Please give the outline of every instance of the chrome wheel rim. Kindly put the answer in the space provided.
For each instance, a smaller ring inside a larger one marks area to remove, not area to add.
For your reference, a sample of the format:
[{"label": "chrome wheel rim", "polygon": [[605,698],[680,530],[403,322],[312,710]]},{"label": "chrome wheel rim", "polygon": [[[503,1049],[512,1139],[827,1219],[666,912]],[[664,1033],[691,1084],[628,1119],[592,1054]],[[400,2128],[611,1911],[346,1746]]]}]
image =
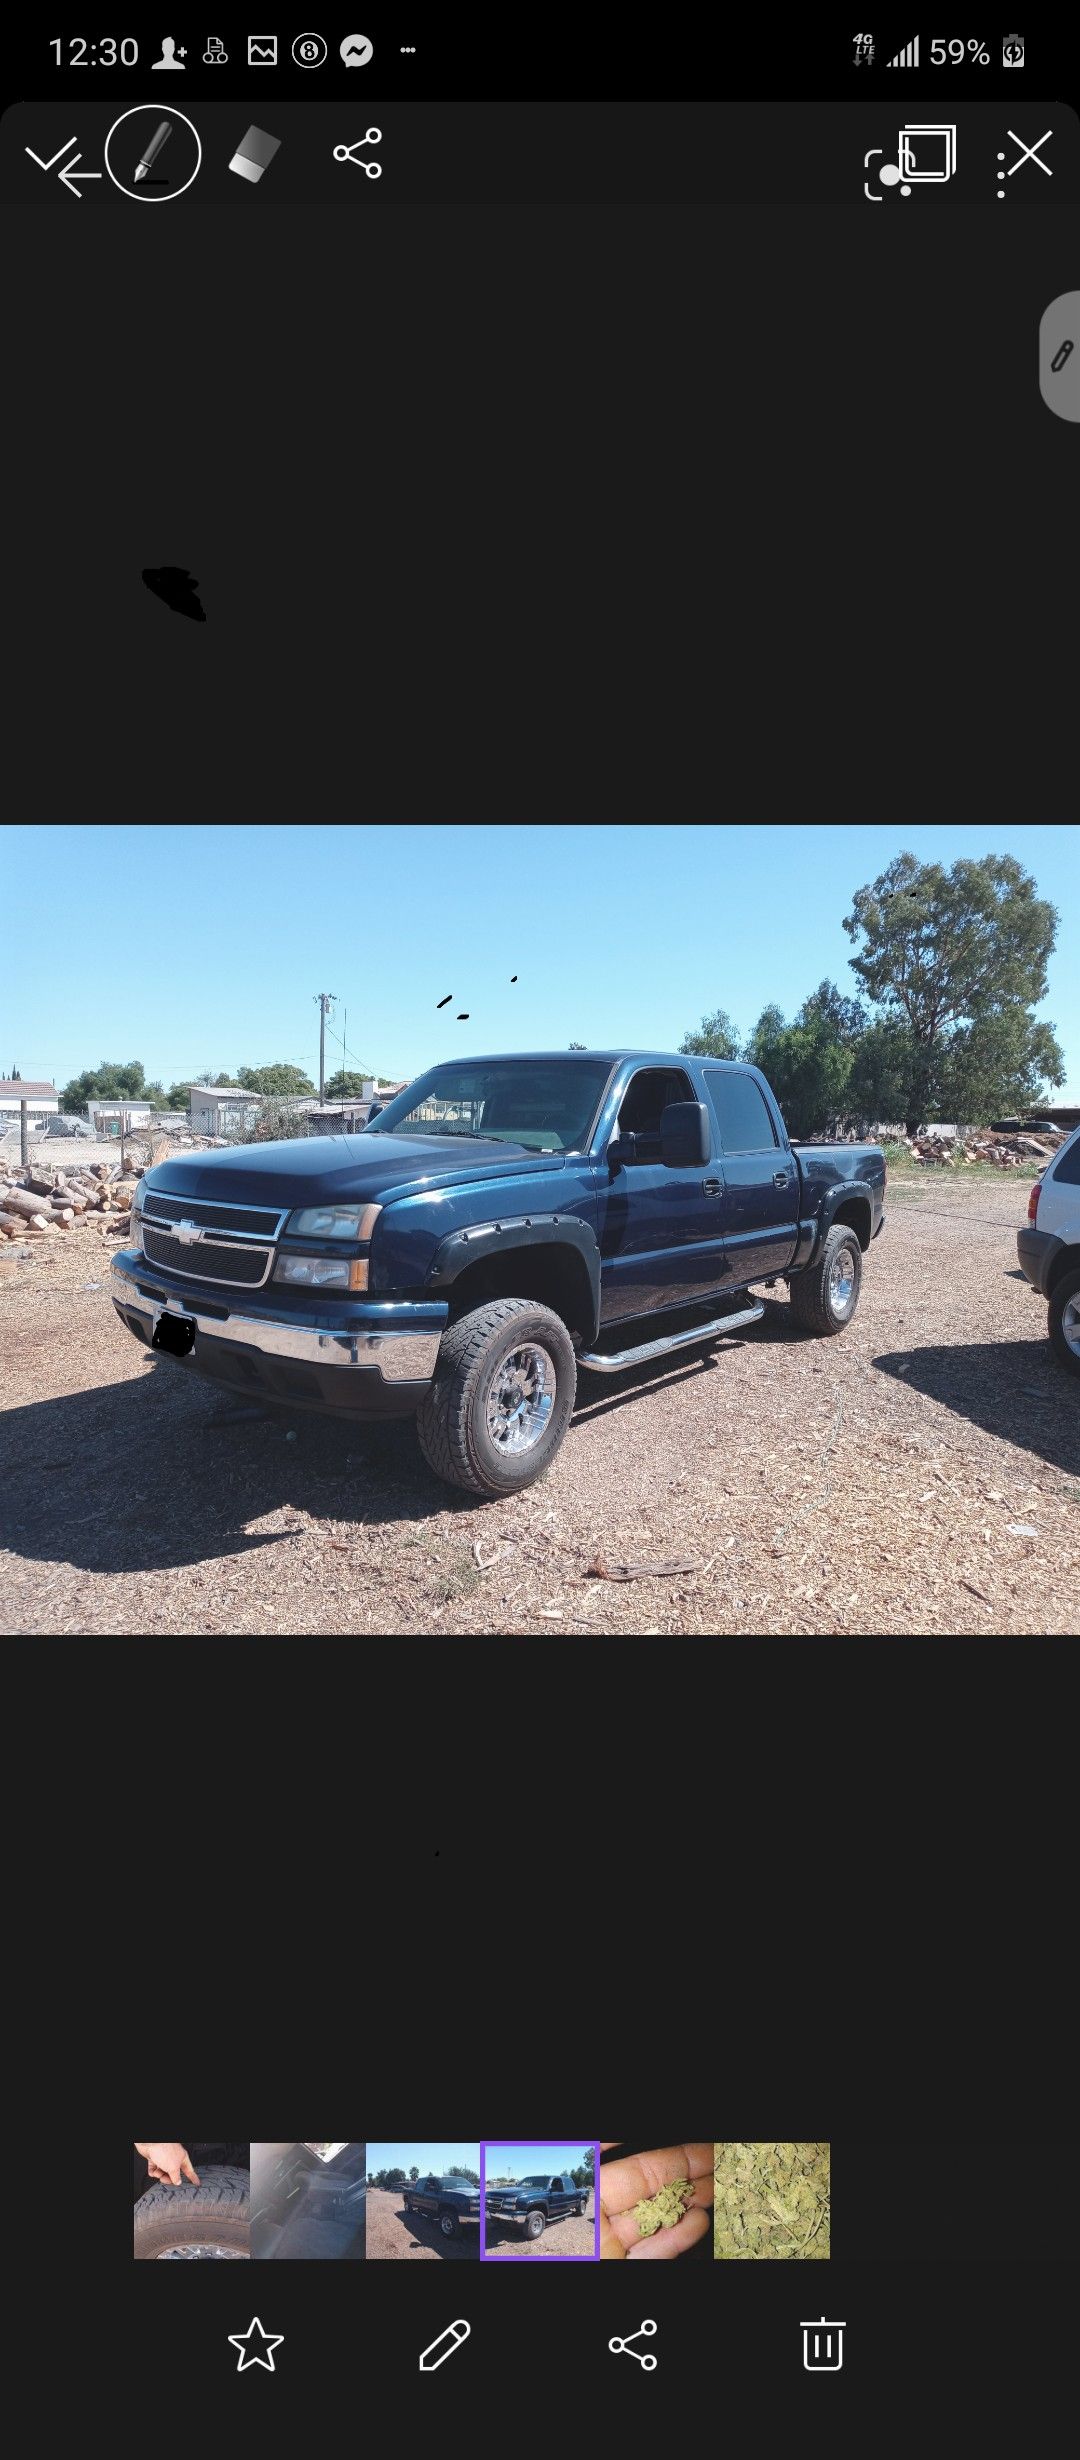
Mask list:
[{"label": "chrome wheel rim", "polygon": [[502,1453],[517,1455],[530,1451],[541,1441],[552,1412],[556,1391],[555,1366],[548,1352],[539,1345],[530,1343],[510,1351],[496,1368],[489,1391],[487,1407],[487,1430],[495,1446]]},{"label": "chrome wheel rim", "polygon": [[846,1246],[834,1257],[829,1276],[829,1298],[834,1312],[843,1313],[849,1306],[853,1298],[855,1279],[855,1265],[852,1253]]},{"label": "chrome wheel rim", "polygon": [[243,2250],[211,2245],[190,2244],[166,2249],[157,2260],[248,2260]]},{"label": "chrome wheel rim", "polygon": [[1067,1345],[1074,1355],[1080,1357],[1080,1299],[1072,1298],[1066,1303],[1062,1316],[1062,1332]]}]

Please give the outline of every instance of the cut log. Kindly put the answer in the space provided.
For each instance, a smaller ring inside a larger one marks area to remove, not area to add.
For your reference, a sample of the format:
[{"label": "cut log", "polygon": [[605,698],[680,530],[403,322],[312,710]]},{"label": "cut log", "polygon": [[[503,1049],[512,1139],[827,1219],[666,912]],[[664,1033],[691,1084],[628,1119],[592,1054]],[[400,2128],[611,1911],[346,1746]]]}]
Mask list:
[{"label": "cut log", "polygon": [[32,1218],[38,1216],[41,1210],[41,1200],[39,1196],[19,1188],[13,1188],[5,1191],[4,1204],[5,1210]]},{"label": "cut log", "polygon": [[46,1219],[59,1225],[70,1226],[74,1220],[74,1214],[71,1207],[59,1207],[53,1204],[46,1215]]},{"label": "cut log", "polygon": [[51,1178],[47,1179],[40,1175],[28,1173],[24,1182],[25,1187],[30,1191],[40,1196],[51,1196],[53,1189],[53,1182]]}]

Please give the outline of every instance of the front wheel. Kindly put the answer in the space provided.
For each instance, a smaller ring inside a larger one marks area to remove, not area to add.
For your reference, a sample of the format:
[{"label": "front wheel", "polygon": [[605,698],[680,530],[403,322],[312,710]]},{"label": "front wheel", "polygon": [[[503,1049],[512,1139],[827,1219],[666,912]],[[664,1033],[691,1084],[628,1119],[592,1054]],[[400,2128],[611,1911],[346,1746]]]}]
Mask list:
[{"label": "front wheel", "polygon": [[1062,1275],[1051,1293],[1048,1311],[1048,1333],[1057,1357],[1075,1374],[1080,1373],[1080,1269]]},{"label": "front wheel", "polygon": [[434,1378],[417,1414],[417,1431],[424,1457],[437,1475],[452,1484],[491,1498],[511,1494],[533,1483],[550,1464],[563,1439],[574,1406],[577,1364],[568,1328],[554,1312],[530,1299],[508,1298],[478,1307],[451,1324],[442,1339]]},{"label": "front wheel", "polygon": [[538,2211],[530,2214],[527,2219],[525,2227],[525,2235],[531,2239],[538,2239],[544,2232],[546,2224],[543,2212]]},{"label": "front wheel", "polygon": [[800,1274],[791,1276],[790,1290],[792,1311],[795,1320],[818,1334],[837,1334],[844,1330],[856,1311],[861,1286],[862,1254],[856,1232],[841,1223],[829,1231],[818,1258]]},{"label": "front wheel", "polygon": [[455,2239],[459,2234],[459,2225],[456,2215],[445,2211],[440,2217],[440,2229],[444,2237],[448,2239]]}]

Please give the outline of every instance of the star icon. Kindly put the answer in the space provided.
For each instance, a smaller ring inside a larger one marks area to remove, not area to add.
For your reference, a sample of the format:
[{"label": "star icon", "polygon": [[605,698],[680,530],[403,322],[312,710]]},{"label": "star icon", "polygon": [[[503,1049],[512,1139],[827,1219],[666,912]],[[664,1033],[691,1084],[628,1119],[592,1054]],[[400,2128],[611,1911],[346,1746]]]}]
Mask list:
[{"label": "star icon", "polygon": [[[247,2334],[228,2336],[230,2343],[240,2351],[238,2371],[242,2372],[251,2366],[262,2366],[272,2373],[276,2372],[273,2353],[283,2343],[284,2335],[268,2335],[257,2317],[251,2325]],[[252,2336],[258,2334],[264,2347],[259,2348],[255,2345]]]}]

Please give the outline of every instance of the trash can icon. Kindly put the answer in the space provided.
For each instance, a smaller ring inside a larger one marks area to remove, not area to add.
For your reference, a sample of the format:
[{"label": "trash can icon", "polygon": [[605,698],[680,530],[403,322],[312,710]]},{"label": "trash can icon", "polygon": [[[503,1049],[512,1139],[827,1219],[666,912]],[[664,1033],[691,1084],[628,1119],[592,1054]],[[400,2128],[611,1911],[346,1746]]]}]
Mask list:
[{"label": "trash can icon", "polygon": [[843,2334],[847,2327],[845,2322],[830,2322],[823,2318],[801,2323],[804,2339],[804,2369],[808,2371],[839,2371],[843,2364]]}]

